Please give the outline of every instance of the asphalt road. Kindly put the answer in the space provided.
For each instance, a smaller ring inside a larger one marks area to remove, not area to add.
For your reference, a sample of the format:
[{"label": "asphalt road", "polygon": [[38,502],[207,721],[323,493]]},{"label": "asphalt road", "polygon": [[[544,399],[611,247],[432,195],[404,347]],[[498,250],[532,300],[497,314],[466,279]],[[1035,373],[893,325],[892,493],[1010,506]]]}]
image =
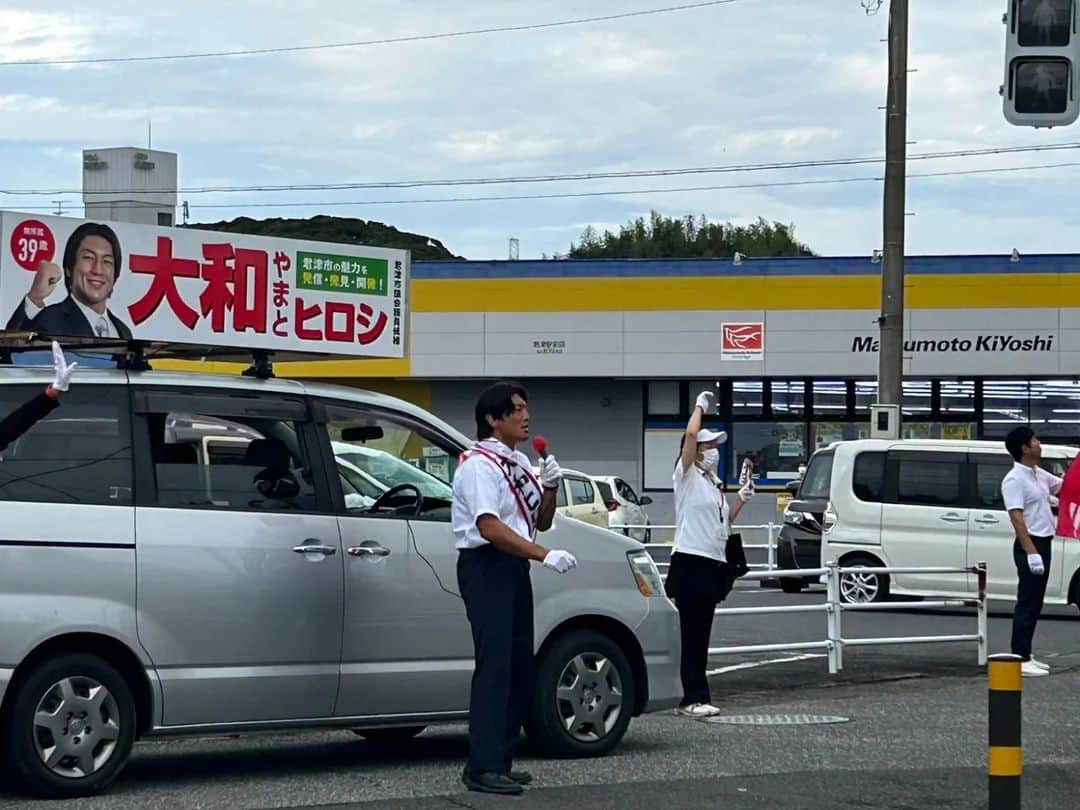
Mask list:
[{"label": "asphalt road", "polygon": [[[144,742],[109,794],[78,802],[79,810],[123,810],[138,808],[295,808],[324,806],[398,808],[490,807],[496,804],[548,808],[591,806],[628,808],[685,807],[766,808],[974,808],[986,806],[986,683],[973,643],[853,649],[846,652],[844,672],[830,677],[823,657],[780,662],[798,656],[781,654],[714,658],[714,701],[731,717],[831,718],[831,723],[765,724],[705,723],[664,713],[636,719],[623,743],[612,756],[596,760],[558,761],[535,759],[524,747],[518,764],[532,771],[537,781],[524,798],[508,800],[467,793],[457,780],[467,750],[464,726],[434,727],[401,749],[382,749],[344,731]],[[1080,616],[1063,608],[1041,622],[1036,639],[1037,654],[1053,667],[1053,675],[1024,683],[1025,808],[1075,807],[1080,779]],[[718,617],[713,644],[801,641],[824,637],[824,615]],[[896,612],[845,617],[845,635],[961,634],[975,631],[974,612]],[[729,605],[817,603],[820,594],[784,595],[769,589],[739,588]],[[1007,651],[1010,618],[1003,612],[990,619],[991,652]],[[64,803],[28,802],[0,792],[0,810],[17,807],[65,807]]]}]

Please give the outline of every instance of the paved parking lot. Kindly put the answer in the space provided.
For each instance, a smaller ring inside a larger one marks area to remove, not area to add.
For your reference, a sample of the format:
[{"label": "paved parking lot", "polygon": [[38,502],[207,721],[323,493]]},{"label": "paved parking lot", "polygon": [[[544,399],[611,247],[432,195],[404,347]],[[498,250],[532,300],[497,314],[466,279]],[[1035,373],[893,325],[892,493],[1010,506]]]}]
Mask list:
[{"label": "paved parking lot", "polygon": [[[701,806],[811,808],[860,807],[985,808],[986,683],[972,644],[850,650],[841,676],[829,676],[824,657],[770,664],[793,654],[714,659],[713,694],[728,716],[813,715],[843,720],[821,725],[736,725],[688,720],[665,713],[637,719],[616,754],[599,760],[555,761],[534,759],[524,750],[521,764],[534,772],[537,783],[523,799],[507,800],[468,794],[457,780],[466,751],[464,726],[431,729],[400,750],[383,749],[341,731],[141,743],[126,772],[108,795],[78,802],[86,810],[141,808],[293,808],[332,805],[370,807],[489,807],[497,803],[533,807],[697,807]],[[1025,807],[1072,807],[1080,782],[1080,616],[1062,608],[1040,624],[1036,648],[1054,669],[1052,676],[1024,683]],[[807,640],[824,636],[824,616],[718,618],[713,643]],[[850,618],[845,629],[857,634],[968,633],[975,627],[974,613],[900,611]],[[784,595],[770,589],[742,588],[728,602],[734,606],[817,601],[820,594]],[[1007,649],[1009,614],[997,613],[990,622],[992,652]],[[0,793],[0,809],[27,806],[19,798]],[[37,807],[67,806],[43,801]]]}]

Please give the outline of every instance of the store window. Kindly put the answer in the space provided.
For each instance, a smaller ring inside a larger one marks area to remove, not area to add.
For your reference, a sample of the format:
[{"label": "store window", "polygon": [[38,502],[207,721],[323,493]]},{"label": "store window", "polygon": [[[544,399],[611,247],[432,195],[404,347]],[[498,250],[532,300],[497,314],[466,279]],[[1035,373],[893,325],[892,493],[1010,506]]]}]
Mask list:
[{"label": "store window", "polygon": [[657,382],[648,382],[647,387],[647,412],[652,415],[667,415],[678,416],[680,412],[680,384],[676,381],[661,381]]},{"label": "store window", "polygon": [[732,384],[732,414],[735,419],[747,417],[760,417],[763,413],[764,389],[763,381],[757,380],[735,380]]},{"label": "store window", "polygon": [[984,382],[983,433],[985,438],[1002,438],[1015,426],[1029,424],[1029,385],[1027,381],[1005,380],[988,380]]},{"label": "store window", "polygon": [[975,384],[973,380],[965,380],[953,381],[945,380],[940,382],[940,392],[941,412],[942,416],[975,414]]},{"label": "store window", "polygon": [[977,438],[977,427],[974,422],[956,423],[928,422],[909,422],[902,423],[901,430],[902,437],[906,439],[931,439],[968,440]]},{"label": "store window", "polygon": [[[903,385],[902,408],[902,416],[929,416],[932,412],[932,382],[928,380],[904,380]],[[856,409],[860,416],[868,413],[872,404],[877,404],[877,381],[856,381]]]},{"label": "store window", "polygon": [[773,416],[780,420],[792,416],[802,416],[805,412],[805,401],[806,383],[801,380],[792,381],[774,380],[770,382],[771,392],[771,407]]},{"label": "store window", "polygon": [[842,380],[834,381],[813,381],[813,412],[816,417],[825,419],[843,417],[847,412],[847,382]]},{"label": "store window", "polygon": [[1070,439],[1080,438],[1080,384],[1069,380],[1052,380],[1050,381],[1032,381],[1029,385],[1029,413],[1033,428],[1040,436]]},{"label": "store window", "polygon": [[869,424],[856,422],[826,422],[814,422],[812,426],[813,448],[816,451],[835,442],[855,440],[869,437]]},{"label": "store window", "polygon": [[734,456],[731,475],[736,477],[744,458],[749,457],[754,465],[755,473],[763,482],[791,480],[797,478],[799,467],[805,464],[808,456],[806,442],[806,424],[799,422],[769,422],[765,423],[741,423],[732,425]]}]

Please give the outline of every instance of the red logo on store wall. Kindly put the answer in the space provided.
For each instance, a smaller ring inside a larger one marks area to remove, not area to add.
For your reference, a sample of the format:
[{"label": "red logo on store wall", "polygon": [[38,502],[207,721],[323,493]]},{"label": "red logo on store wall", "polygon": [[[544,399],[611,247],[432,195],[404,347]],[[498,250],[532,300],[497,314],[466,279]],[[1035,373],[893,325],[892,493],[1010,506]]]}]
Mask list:
[{"label": "red logo on store wall", "polygon": [[753,354],[762,355],[764,347],[764,323],[723,323],[722,328],[722,352],[746,355]]},{"label": "red logo on store wall", "polygon": [[54,236],[48,226],[38,220],[24,220],[13,229],[10,245],[12,255],[17,264],[24,269],[30,271],[36,271],[40,263],[44,261],[53,261],[56,245]]}]

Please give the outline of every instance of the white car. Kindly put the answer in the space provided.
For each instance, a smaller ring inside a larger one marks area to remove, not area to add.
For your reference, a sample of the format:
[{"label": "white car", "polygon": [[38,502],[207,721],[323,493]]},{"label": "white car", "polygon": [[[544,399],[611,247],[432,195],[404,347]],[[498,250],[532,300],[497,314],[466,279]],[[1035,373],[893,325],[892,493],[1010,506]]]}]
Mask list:
[{"label": "white car", "polygon": [[[557,492],[556,509],[558,513],[598,527],[609,528],[608,507],[600,493],[600,489],[588,475],[579,471],[563,468],[563,481]],[[534,474],[539,475],[539,469],[534,467]]]},{"label": "white car", "polygon": [[615,476],[591,476],[598,489],[608,511],[608,526],[613,527],[635,527],[618,529],[631,538],[646,543],[650,542],[651,536],[650,521],[645,508],[653,502],[649,496],[639,497],[632,487],[624,480]]}]

